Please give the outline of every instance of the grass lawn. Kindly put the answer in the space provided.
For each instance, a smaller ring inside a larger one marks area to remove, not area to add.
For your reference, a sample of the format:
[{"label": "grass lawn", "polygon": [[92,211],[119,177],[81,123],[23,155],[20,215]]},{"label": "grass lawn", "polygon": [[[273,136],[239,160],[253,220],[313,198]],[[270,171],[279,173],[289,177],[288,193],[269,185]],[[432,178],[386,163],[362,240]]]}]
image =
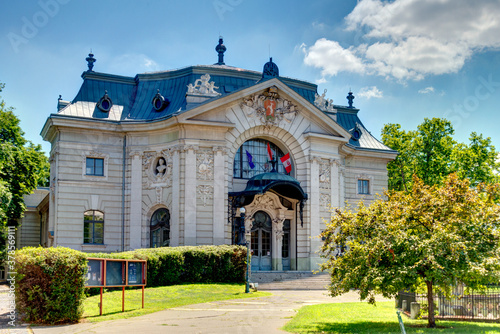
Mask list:
[{"label": "grass lawn", "polygon": [[[377,302],[377,306],[373,306],[363,302],[355,303],[322,304],[302,307],[294,318],[283,327],[284,330],[294,333],[401,333],[399,324],[394,306],[394,302]],[[426,328],[427,320],[412,320],[402,314],[403,322],[405,326],[406,333],[500,333],[500,324],[472,322],[444,321],[436,321],[438,328],[434,329],[430,329]]]},{"label": "grass lawn", "polygon": [[84,302],[84,321],[97,322],[115,319],[123,319],[155,312],[165,309],[186,305],[201,303],[220,300],[237,299],[267,296],[272,294],[265,292],[253,292],[246,294],[244,284],[192,284],[188,285],[181,285],[151,288],[145,288],[145,308],[142,310],[142,290],[139,288],[125,290],[125,312],[121,312],[122,308],[122,290],[103,293],[103,315],[99,317],[99,309],[98,304],[100,299],[99,295],[88,297]]}]

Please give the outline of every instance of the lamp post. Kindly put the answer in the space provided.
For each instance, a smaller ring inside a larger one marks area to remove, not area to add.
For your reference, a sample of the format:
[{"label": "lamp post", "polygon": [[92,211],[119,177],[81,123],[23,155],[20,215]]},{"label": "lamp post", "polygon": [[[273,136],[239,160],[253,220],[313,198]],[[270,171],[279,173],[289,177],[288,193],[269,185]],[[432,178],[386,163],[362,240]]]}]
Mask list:
[{"label": "lamp post", "polygon": [[245,293],[249,293],[250,292],[249,285],[249,276],[250,264],[249,243],[246,239],[245,216],[246,211],[244,207],[241,207],[239,211],[240,211],[240,231],[241,231],[243,235],[239,240],[243,240],[244,237],[246,247],[247,249],[247,254],[246,265],[247,263],[245,282],[246,282],[245,289]]}]

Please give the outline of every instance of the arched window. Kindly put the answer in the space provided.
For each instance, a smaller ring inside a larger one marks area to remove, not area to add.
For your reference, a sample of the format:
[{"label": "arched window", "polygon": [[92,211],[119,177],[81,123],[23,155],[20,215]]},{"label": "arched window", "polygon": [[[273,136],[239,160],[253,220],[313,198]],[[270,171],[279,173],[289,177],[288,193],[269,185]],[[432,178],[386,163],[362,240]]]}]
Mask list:
[{"label": "arched window", "polygon": [[154,212],[151,218],[150,225],[150,248],[161,247],[168,247],[170,240],[170,215],[168,210],[164,208],[160,208]]},{"label": "arched window", "polygon": [[278,173],[288,174],[280,160],[285,154],[273,143],[263,139],[253,139],[245,142],[238,150],[235,156],[234,162],[233,177],[247,179],[259,174],[272,171],[272,167],[267,150],[268,143],[273,155],[274,160],[276,161],[275,168]]},{"label": "arched window", "polygon": [[104,244],[104,213],[99,211],[93,210],[88,211],[84,212],[84,244]]}]

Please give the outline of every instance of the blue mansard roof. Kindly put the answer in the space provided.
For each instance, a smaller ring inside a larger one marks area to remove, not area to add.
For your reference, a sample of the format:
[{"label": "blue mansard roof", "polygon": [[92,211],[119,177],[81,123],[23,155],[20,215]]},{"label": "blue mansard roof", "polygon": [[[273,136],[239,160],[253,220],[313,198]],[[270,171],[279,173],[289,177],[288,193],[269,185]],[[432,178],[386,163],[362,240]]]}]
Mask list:
[{"label": "blue mansard roof", "polygon": [[[90,70],[81,74],[84,81],[76,97],[70,102],[63,102],[57,115],[74,117],[98,119],[117,122],[140,121],[146,122],[168,118],[198,106],[186,103],[187,85],[192,84],[204,74],[210,74],[210,81],[214,82],[220,95],[212,98],[206,102],[223,97],[252,86],[264,80],[269,79],[260,72],[247,70],[230,66],[218,64],[214,65],[198,65],[175,70],[139,74],[134,77],[129,77],[95,72]],[[354,148],[389,151],[394,152],[371,135],[361,122],[358,116],[358,108],[335,105],[337,123],[352,134],[357,129],[360,138],[351,138],[348,145]],[[317,85],[299,80],[280,76],[277,78],[313,105],[317,91]],[[165,109],[158,111],[153,108],[152,101],[158,91],[169,103]],[[108,112],[101,111],[96,105],[106,92],[113,104]]]}]

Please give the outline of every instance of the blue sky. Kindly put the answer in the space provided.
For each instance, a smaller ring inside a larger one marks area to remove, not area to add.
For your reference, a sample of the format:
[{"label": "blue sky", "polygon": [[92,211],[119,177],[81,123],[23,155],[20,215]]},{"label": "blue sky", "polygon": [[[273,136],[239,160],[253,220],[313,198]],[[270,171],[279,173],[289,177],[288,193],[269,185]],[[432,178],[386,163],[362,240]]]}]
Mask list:
[{"label": "blue sky", "polygon": [[200,64],[212,64],[218,61],[214,48],[221,34],[228,49],[224,57],[227,65],[260,71],[271,55],[279,67],[281,75],[317,83],[319,94],[327,88],[327,97],[340,105],[347,105],[346,96],[350,88],[355,96],[354,105],[361,109],[360,116],[366,127],[378,138],[384,123],[400,123],[405,130],[412,130],[427,117],[445,117],[452,121],[458,142],[468,142],[469,133],[475,131],[491,138],[496,148],[500,149],[499,113],[500,97],[500,0],[446,0],[276,1],[234,0],[141,1],[121,0],[112,1],[42,0],[38,1],[3,1],[0,5],[0,47],[1,51],[0,82],[7,84],[1,95],[8,106],[13,106],[28,139],[42,146],[47,153],[51,145],[43,141],[39,134],[48,115],[55,112],[59,94],[67,101],[75,97],[82,82],[81,75],[87,68],[85,59],[91,48],[97,60],[93,71],[132,76],[143,72],[167,70]]}]

